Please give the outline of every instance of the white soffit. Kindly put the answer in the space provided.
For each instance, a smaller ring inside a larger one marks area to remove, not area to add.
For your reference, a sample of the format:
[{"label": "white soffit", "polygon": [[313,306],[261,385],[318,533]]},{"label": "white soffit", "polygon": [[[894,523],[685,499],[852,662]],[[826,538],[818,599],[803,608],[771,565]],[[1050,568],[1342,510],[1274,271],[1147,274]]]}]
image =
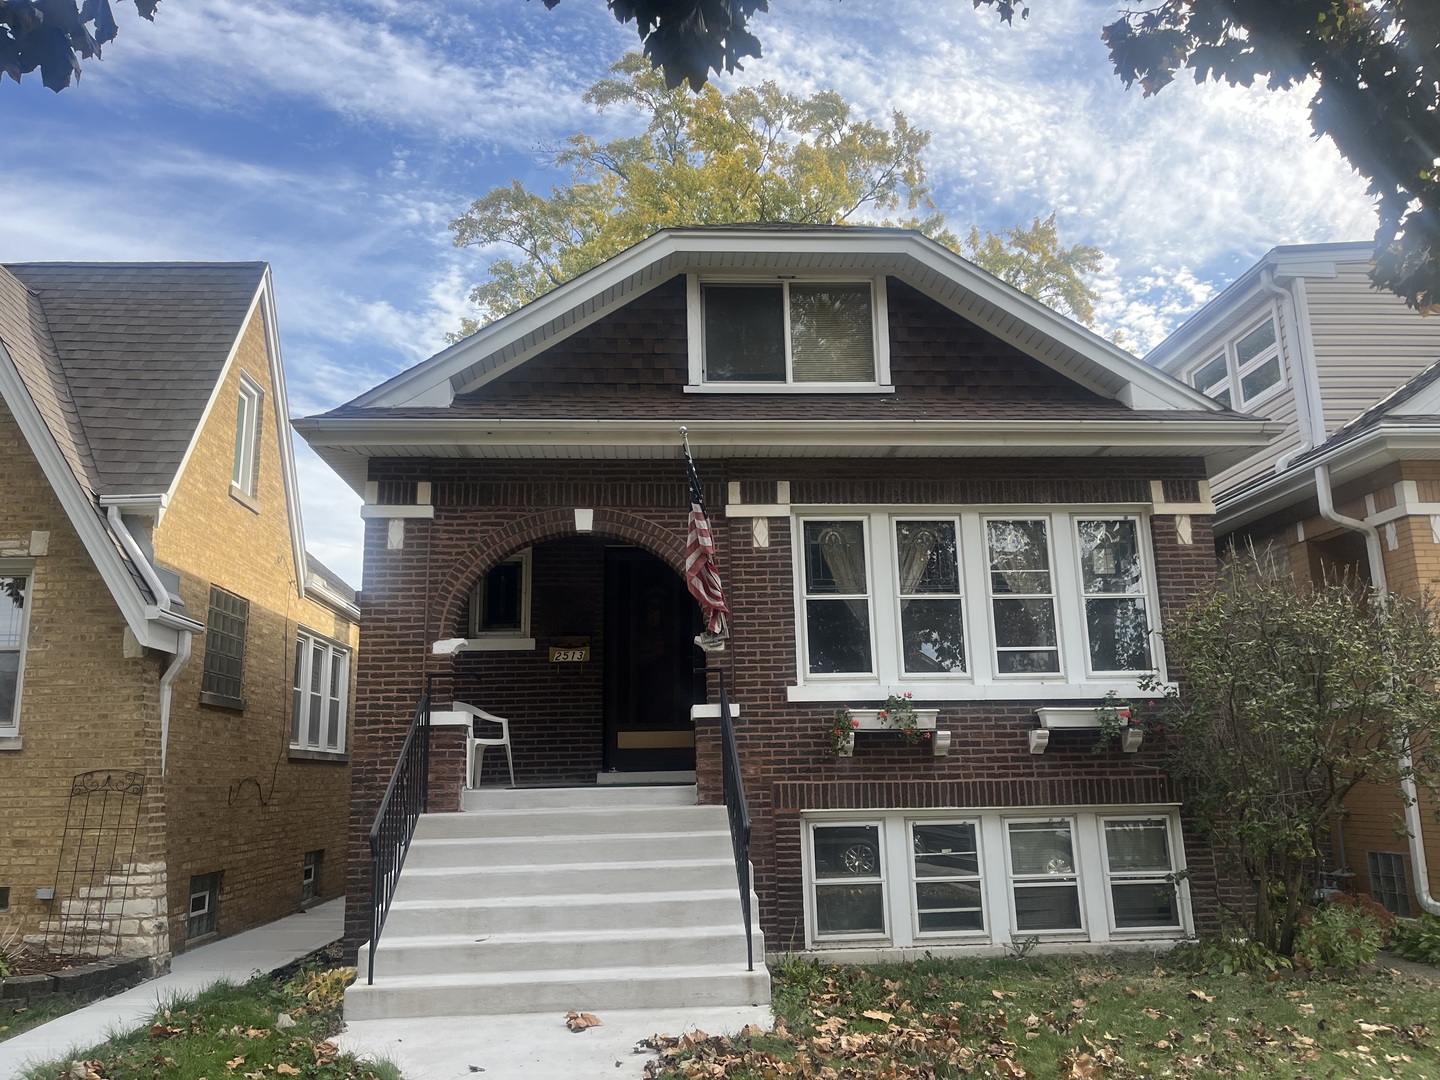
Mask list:
[{"label": "white soffit", "polygon": [[920,233],[860,227],[819,231],[720,229],[662,231],[350,402],[357,407],[449,406],[454,394],[474,389],[679,273],[712,269],[801,272],[806,270],[884,272],[898,278],[1049,367],[1102,396],[1117,399],[1136,409],[1220,411],[1219,405],[982,270]]}]

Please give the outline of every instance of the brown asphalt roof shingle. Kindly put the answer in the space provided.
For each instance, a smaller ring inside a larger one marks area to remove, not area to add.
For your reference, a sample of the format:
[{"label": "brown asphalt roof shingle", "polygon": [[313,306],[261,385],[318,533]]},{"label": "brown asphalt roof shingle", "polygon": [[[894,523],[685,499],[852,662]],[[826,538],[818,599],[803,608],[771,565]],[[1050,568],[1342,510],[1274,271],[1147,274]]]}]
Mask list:
[{"label": "brown asphalt roof shingle", "polygon": [[98,494],[161,493],[169,488],[263,278],[265,262],[217,264],[59,263],[5,264],[0,277],[0,335],[81,481]]}]

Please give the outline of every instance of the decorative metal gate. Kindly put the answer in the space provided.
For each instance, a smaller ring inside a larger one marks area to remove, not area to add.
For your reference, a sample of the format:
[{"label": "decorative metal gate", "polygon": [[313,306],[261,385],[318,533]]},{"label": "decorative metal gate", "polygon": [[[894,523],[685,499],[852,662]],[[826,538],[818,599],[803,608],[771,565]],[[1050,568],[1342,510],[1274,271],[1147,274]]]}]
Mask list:
[{"label": "decorative metal gate", "polygon": [[146,782],[145,773],[114,770],[97,770],[75,775],[71,785],[66,822],[56,873],[52,913],[46,927],[46,947],[54,955],[115,956],[120,947],[121,930]]}]

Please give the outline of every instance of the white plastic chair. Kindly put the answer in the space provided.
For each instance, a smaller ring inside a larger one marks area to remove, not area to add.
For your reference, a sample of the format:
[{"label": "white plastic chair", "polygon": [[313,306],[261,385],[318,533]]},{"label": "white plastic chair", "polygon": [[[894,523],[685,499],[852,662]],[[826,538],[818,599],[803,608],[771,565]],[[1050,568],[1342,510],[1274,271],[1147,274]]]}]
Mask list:
[{"label": "white plastic chair", "polygon": [[[477,787],[485,750],[496,746],[504,748],[512,787],[516,786],[511,748],[508,719],[497,716],[467,703],[456,701],[451,704],[452,710],[468,714],[472,719],[471,734],[467,744],[467,784],[472,789]],[[474,735],[474,719],[499,725],[500,733],[498,737],[478,737]]]}]

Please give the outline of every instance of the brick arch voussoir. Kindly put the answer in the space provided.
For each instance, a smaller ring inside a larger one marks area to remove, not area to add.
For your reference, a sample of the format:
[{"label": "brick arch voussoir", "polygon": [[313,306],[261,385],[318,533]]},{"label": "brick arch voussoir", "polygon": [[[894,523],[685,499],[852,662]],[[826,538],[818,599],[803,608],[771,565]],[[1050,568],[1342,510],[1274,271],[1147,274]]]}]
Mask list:
[{"label": "brick arch voussoir", "polygon": [[[569,508],[543,511],[508,523],[487,533],[452,563],[436,590],[442,614],[436,631],[441,634],[456,625],[474,581],[520,549],[549,540],[581,535],[575,526],[574,512]],[[592,530],[585,534],[614,539],[640,547],[666,562],[678,574],[683,576],[685,563],[685,537],[654,522],[622,511],[596,508]]]}]

